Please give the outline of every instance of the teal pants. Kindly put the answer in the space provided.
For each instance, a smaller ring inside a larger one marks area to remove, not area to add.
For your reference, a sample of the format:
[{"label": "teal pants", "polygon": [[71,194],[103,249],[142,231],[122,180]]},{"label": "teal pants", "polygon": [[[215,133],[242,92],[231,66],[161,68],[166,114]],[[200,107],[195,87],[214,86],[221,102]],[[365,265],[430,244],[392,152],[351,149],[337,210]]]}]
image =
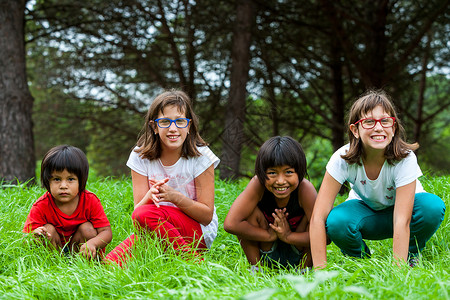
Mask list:
[{"label": "teal pants", "polygon": [[[329,237],[341,250],[344,254],[355,257],[366,257],[370,256],[370,250],[362,239],[373,240],[381,240],[393,237],[393,206],[382,210],[377,211],[370,208],[361,200],[348,200],[332,209],[326,221],[326,229]],[[410,234],[409,251],[410,255],[415,255],[424,248],[426,243],[437,230],[444,218],[445,210],[445,204],[438,196],[428,193],[419,193],[415,195],[414,204],[410,226]]]}]

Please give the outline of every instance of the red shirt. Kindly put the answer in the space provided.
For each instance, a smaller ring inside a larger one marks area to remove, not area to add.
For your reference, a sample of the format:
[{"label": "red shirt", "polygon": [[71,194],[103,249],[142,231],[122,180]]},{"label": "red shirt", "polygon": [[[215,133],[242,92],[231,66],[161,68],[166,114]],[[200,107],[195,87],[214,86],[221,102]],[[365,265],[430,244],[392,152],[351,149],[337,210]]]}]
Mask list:
[{"label": "red shirt", "polygon": [[100,201],[95,194],[86,190],[80,193],[79,202],[77,207],[73,214],[69,216],[59,210],[54,201],[51,195],[48,191],[37,200],[32,206],[26,221],[24,225],[23,232],[28,233],[46,224],[50,224],[54,226],[62,239],[66,242],[68,242],[70,237],[75,233],[79,225],[88,221],[91,222],[94,228],[98,228],[105,227],[110,225]]}]

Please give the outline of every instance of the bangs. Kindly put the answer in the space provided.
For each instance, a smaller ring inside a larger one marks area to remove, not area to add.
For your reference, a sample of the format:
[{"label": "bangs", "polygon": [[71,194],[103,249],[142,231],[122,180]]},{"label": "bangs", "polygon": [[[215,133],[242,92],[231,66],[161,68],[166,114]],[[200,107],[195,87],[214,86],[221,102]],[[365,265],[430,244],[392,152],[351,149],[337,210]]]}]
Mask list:
[{"label": "bangs", "polygon": [[354,104],[350,110],[349,115],[349,125],[353,124],[368,114],[378,106],[381,106],[386,113],[393,117],[397,118],[394,108],[392,104],[386,95],[382,93],[372,92],[357,100]]},{"label": "bangs", "polygon": [[67,145],[60,145],[62,146],[57,146],[49,150],[45,156],[41,164],[41,181],[44,187],[48,190],[50,190],[49,185],[49,180],[51,179],[53,171],[60,172],[65,170],[76,175],[79,181],[79,190],[83,191],[85,188],[89,172],[89,166],[87,158],[83,151],[75,147]]},{"label": "bangs", "polygon": [[391,104],[382,97],[378,95],[372,95],[368,97],[367,101],[365,101],[363,106],[361,110],[362,114],[366,115],[367,114],[374,109],[379,106],[381,106],[385,112],[391,115],[393,111]]},{"label": "bangs", "polygon": [[[164,113],[164,109],[169,106],[175,106],[180,113],[184,113],[187,114],[187,110],[185,106],[185,104],[181,99],[177,98],[169,98],[167,99],[161,103],[161,107],[160,111]],[[159,114],[159,111],[158,112]]]},{"label": "bangs", "polygon": [[80,157],[76,157],[67,151],[62,151],[55,154],[53,159],[50,161],[48,166],[50,170],[59,172],[65,170],[63,169],[67,169],[68,172],[73,173],[78,175],[81,171],[83,168],[79,158]]},{"label": "bangs", "polygon": [[150,107],[149,113],[151,113],[150,120],[155,119],[160,112],[164,113],[165,108],[169,106],[175,106],[180,113],[184,113],[187,118],[191,118],[192,113],[191,113],[189,105],[190,101],[187,97],[183,98],[183,96],[178,93],[172,92],[166,92],[157,97],[154,102],[154,108]]},{"label": "bangs", "polygon": [[297,156],[290,152],[284,151],[283,150],[280,144],[277,144],[273,150],[273,151],[269,152],[266,156],[262,157],[261,162],[263,169],[267,170],[269,168],[273,167],[284,166],[286,165],[291,167],[295,167],[297,164],[292,165],[292,163],[297,161],[298,156]]}]

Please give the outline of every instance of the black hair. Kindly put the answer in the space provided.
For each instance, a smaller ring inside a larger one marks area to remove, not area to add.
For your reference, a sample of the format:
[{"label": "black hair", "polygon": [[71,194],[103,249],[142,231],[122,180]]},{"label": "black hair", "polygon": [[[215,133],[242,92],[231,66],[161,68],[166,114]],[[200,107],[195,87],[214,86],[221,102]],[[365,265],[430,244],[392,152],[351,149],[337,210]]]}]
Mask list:
[{"label": "black hair", "polygon": [[289,136],[276,136],[269,139],[263,144],[258,152],[255,164],[255,172],[261,184],[264,186],[265,182],[268,178],[266,172],[268,168],[286,165],[294,168],[299,178],[300,183],[306,175],[307,177],[307,166],[306,157],[301,144]]},{"label": "black hair", "polygon": [[41,184],[50,192],[50,180],[54,171],[62,172],[65,168],[69,172],[74,174],[78,177],[79,185],[79,192],[85,191],[85,189],[89,171],[89,166],[87,158],[83,151],[76,147],[68,145],[60,145],[50,149],[45,155],[41,164]]}]

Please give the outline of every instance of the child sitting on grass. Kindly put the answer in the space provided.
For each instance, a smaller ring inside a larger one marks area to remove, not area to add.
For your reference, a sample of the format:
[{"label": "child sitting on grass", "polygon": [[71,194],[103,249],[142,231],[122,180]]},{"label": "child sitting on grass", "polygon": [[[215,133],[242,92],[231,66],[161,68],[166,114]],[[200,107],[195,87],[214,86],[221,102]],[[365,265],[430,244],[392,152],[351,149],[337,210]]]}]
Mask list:
[{"label": "child sitting on grass", "polygon": [[306,160],[305,155],[300,144],[291,137],[282,137],[278,136],[271,138],[263,144],[258,153],[255,165],[255,175],[244,190],[233,203],[224,222],[224,230],[236,235],[253,270],[259,270],[257,266],[264,262],[271,266],[291,266],[303,268],[312,266],[309,246],[310,242],[308,228],[316,196],[316,191],[313,185],[303,177],[306,175]]},{"label": "child sitting on grass", "polygon": [[[198,119],[193,109],[191,100],[185,92],[177,90],[172,90],[164,92],[156,97],[148,110],[140,137],[135,148],[131,153],[127,164],[131,169],[134,204],[134,210],[132,216],[137,230],[144,237],[155,233],[166,246],[170,246],[180,254],[193,252],[199,256],[202,251],[210,248],[217,234],[218,226],[218,220],[214,203],[214,169],[219,163],[219,159],[209,148],[206,143],[201,137],[198,130],[199,126]],[[105,258],[105,263],[114,263],[123,266],[129,259],[136,244],[137,235],[133,234],[114,249]]]},{"label": "child sitting on grass", "polygon": [[67,145],[61,145],[50,149],[44,157],[41,166],[41,181],[47,192],[38,199],[32,206],[22,232],[31,233],[48,241],[57,250],[63,249],[65,254],[71,250],[79,253],[88,258],[95,258],[98,252],[104,254],[104,248],[112,239],[112,233],[111,228],[100,201],[95,194],[85,190],[89,168],[87,159],[83,151],[75,147]]}]

